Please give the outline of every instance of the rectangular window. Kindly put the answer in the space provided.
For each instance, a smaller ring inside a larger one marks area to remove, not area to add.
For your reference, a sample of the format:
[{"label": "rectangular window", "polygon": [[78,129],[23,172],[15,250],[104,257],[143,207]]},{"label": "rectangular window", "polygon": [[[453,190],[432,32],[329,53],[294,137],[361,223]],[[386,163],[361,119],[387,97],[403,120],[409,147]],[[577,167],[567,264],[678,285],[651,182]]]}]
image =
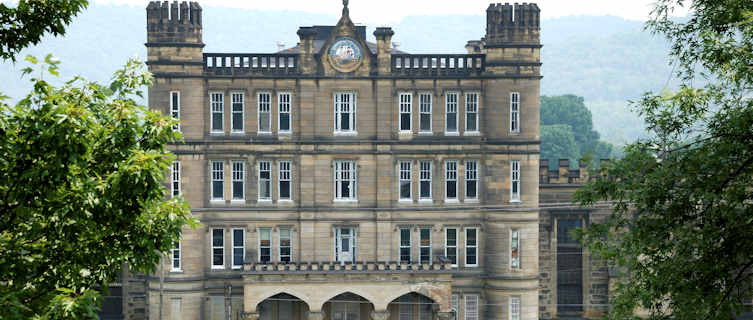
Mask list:
[{"label": "rectangular window", "polygon": [[511,202],[520,202],[520,162],[517,160],[511,162]]},{"label": "rectangular window", "polygon": [[477,246],[478,248],[477,239],[477,228],[466,228],[465,231],[465,254],[465,267],[474,267],[478,265],[477,256]]},{"label": "rectangular window", "polygon": [[291,256],[292,249],[291,240],[291,228],[279,228],[279,261],[284,263],[288,263],[292,261]]},{"label": "rectangular window", "polygon": [[259,262],[264,263],[269,263],[271,260],[271,228],[259,228]]},{"label": "rectangular window", "polygon": [[264,92],[262,93],[258,93],[258,133],[271,133],[271,94]]},{"label": "rectangular window", "polygon": [[284,93],[279,93],[278,96],[279,114],[278,129],[280,133],[291,133],[291,94],[286,92]]},{"label": "rectangular window", "polygon": [[233,256],[232,269],[240,269],[243,265],[245,257],[245,229],[233,229]]},{"label": "rectangular window", "polygon": [[432,200],[432,190],[431,192],[432,184],[432,161],[420,161],[420,171],[419,176],[420,180],[419,187],[419,200]]},{"label": "rectangular window", "polygon": [[171,269],[173,271],[180,271],[181,269],[181,248],[180,241],[176,241],[171,251],[172,262]]},{"label": "rectangular window", "polygon": [[478,320],[478,296],[476,295],[466,295],[465,298],[465,320]]},{"label": "rectangular window", "polygon": [[245,192],[244,191],[244,187],[245,173],[244,162],[238,161],[231,162],[232,166],[232,200],[243,200]]},{"label": "rectangular window", "polygon": [[411,263],[411,232],[410,228],[400,228],[399,248],[400,258],[400,262]]},{"label": "rectangular window", "polygon": [[518,92],[512,92],[510,96],[510,132],[516,133],[520,131],[519,123],[519,119],[520,95]]},{"label": "rectangular window", "polygon": [[420,228],[419,231],[419,263],[424,264],[431,264],[432,260],[431,253],[431,228]]},{"label": "rectangular window", "polygon": [[454,92],[446,93],[446,133],[458,133],[458,124],[457,126],[458,116],[457,114],[458,110],[458,94]]},{"label": "rectangular window", "polygon": [[456,316],[459,312],[459,296],[456,294],[452,294],[451,297],[451,307],[455,314]]},{"label": "rectangular window", "polygon": [[356,170],[356,165],[354,161],[335,161],[335,200],[356,200],[357,191]]},{"label": "rectangular window", "polygon": [[181,298],[171,298],[171,317],[169,317],[173,320],[177,320],[182,319],[181,314]]},{"label": "rectangular window", "polygon": [[356,99],[354,93],[334,93],[335,109],[335,132],[345,133],[356,132],[355,123]]},{"label": "rectangular window", "polygon": [[173,197],[177,196],[181,194],[180,186],[181,180],[181,164],[179,161],[175,161],[172,163],[171,182],[171,193]]},{"label": "rectangular window", "polygon": [[510,298],[510,314],[509,319],[512,320],[520,320],[521,314],[521,300],[520,296],[513,296],[511,297]]},{"label": "rectangular window", "polygon": [[237,133],[242,133],[244,130],[244,93],[232,93],[231,98],[232,105],[231,106],[231,121],[232,119],[231,128],[232,132]]},{"label": "rectangular window", "polygon": [[224,122],[224,94],[220,92],[210,93],[211,115],[211,133],[224,133],[224,128],[223,124]]},{"label": "rectangular window", "polygon": [[172,127],[174,131],[180,131],[180,91],[170,91],[170,110],[172,119],[178,121],[178,123]]},{"label": "rectangular window", "polygon": [[411,132],[412,103],[412,93],[399,93],[399,127],[401,132]]},{"label": "rectangular window", "polygon": [[465,124],[466,122],[465,131],[468,132],[478,132],[478,93],[466,93],[465,98],[465,111],[466,109],[465,118]]},{"label": "rectangular window", "polygon": [[354,228],[335,228],[335,260],[342,263],[347,262],[353,262],[356,260],[357,246],[357,230]]},{"label": "rectangular window", "polygon": [[465,161],[465,200],[477,200],[478,198],[478,161],[472,160],[474,161]]},{"label": "rectangular window", "polygon": [[212,231],[212,269],[220,269],[224,268],[224,229],[220,228],[213,228]]},{"label": "rectangular window", "polygon": [[412,163],[409,161],[399,161],[399,200],[411,200],[412,198],[411,190],[412,182]]},{"label": "rectangular window", "polygon": [[419,97],[420,110],[419,129],[420,132],[432,132],[432,95],[428,93],[421,93]]},{"label": "rectangular window", "polygon": [[457,267],[457,228],[446,228],[445,231],[445,256],[449,261],[453,267]]},{"label": "rectangular window", "polygon": [[446,192],[445,197],[445,201],[457,201],[457,161],[445,161],[445,179],[446,183],[445,190]]},{"label": "rectangular window", "polygon": [[511,232],[511,239],[510,244],[511,242],[510,261],[510,267],[513,269],[521,269],[520,260],[520,231],[514,228]]},{"label": "rectangular window", "polygon": [[263,201],[266,200],[271,200],[271,163],[268,161],[259,161],[258,183],[259,183],[258,199]]},{"label": "rectangular window", "polygon": [[279,174],[278,172],[279,186],[279,200],[291,200],[291,189],[292,187],[291,182],[292,178],[291,171],[291,161],[278,161],[278,166]]},{"label": "rectangular window", "polygon": [[220,161],[212,161],[212,195],[211,200],[224,200],[224,162]]}]

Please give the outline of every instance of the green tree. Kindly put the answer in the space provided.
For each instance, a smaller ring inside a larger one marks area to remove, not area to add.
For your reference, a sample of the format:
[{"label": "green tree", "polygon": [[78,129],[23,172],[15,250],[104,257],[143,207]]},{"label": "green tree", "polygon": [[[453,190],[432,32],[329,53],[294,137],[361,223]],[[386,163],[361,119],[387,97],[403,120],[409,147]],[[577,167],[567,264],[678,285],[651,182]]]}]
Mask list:
[{"label": "green tree", "polygon": [[[57,74],[57,63],[49,56],[42,62],[27,57],[41,74],[31,79],[34,90],[12,107],[0,99],[0,180],[0,319],[24,319],[35,317],[46,319],[90,319],[96,312],[99,296],[92,288],[105,287],[114,280],[123,262],[138,271],[153,270],[163,253],[168,251],[179,238],[183,226],[196,224],[185,201],[180,198],[167,199],[164,183],[173,157],[166,148],[167,143],[181,139],[181,135],[170,128],[174,121],[135,102],[134,98],[141,95],[140,88],[150,83],[151,76],[140,61],[132,60],[115,73],[110,87],[76,78],[57,89],[41,78],[46,73]],[[26,68],[23,73],[31,73],[34,69]]]},{"label": "green tree", "polygon": [[[730,319],[743,310],[743,302],[753,296],[753,187],[753,102],[750,98],[753,85],[753,3],[747,0],[658,0],[647,28],[666,37],[672,45],[671,54],[682,86],[675,92],[649,93],[634,104],[645,119],[651,136],[626,146],[623,159],[614,161],[603,173],[607,177],[590,183],[576,193],[576,200],[587,206],[606,200],[613,205],[613,213],[604,223],[593,224],[579,235],[589,248],[622,271],[612,299],[610,319],[630,319],[636,307],[648,311],[651,319]],[[683,5],[693,9],[688,20],[676,21],[669,18],[669,13]],[[692,87],[694,83],[705,83],[699,88]]]},{"label": "green tree", "polygon": [[542,125],[540,129],[541,149],[541,159],[559,159],[563,158],[572,159],[578,159],[580,155],[580,149],[575,140],[573,131],[571,125],[559,124],[554,125]]},{"label": "green tree", "polygon": [[[559,96],[542,96],[540,113],[541,127],[542,159],[553,159],[566,158],[574,160],[588,154],[601,158],[609,158],[612,153],[612,145],[606,142],[600,141],[599,133],[593,129],[592,114],[585,105],[583,97],[568,94]],[[548,137],[552,137],[552,131],[545,133],[545,128],[552,125],[566,125],[570,127],[575,144],[575,150],[571,150],[571,146],[557,146],[559,142],[568,143],[565,141],[547,141]]]},{"label": "green tree", "polygon": [[0,58],[15,60],[15,56],[24,48],[31,44],[37,44],[46,33],[61,35],[65,33],[65,28],[71,21],[73,17],[88,6],[88,0],[55,0],[51,1],[29,0],[19,0],[15,7],[9,7],[4,3],[0,3]]}]

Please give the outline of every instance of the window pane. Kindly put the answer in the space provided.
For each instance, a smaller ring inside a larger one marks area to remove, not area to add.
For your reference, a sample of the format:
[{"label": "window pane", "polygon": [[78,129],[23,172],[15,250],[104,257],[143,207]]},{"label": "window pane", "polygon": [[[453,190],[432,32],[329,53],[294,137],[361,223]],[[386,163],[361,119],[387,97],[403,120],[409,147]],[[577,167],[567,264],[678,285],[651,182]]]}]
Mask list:
[{"label": "window pane", "polygon": [[233,246],[243,246],[244,244],[244,238],[243,240],[244,231],[242,230],[233,230]]},{"label": "window pane", "polygon": [[270,130],[270,114],[267,112],[261,112],[259,115],[259,131],[265,132],[269,132]]},{"label": "window pane", "polygon": [[232,126],[235,131],[242,131],[243,129],[243,117],[242,113],[233,112],[232,120],[233,122]]},{"label": "window pane", "polygon": [[422,113],[420,116],[420,130],[423,131],[430,131],[431,125],[431,116],[430,114]]},{"label": "window pane", "polygon": [[466,184],[466,197],[469,198],[475,198],[477,197],[476,190],[476,181],[467,181]]},{"label": "window pane", "polygon": [[233,251],[233,265],[235,266],[239,266],[243,264],[243,255],[244,249],[242,248],[234,248]]},{"label": "window pane", "polygon": [[290,131],[290,114],[288,113],[281,113],[280,116],[280,131]]},{"label": "window pane", "polygon": [[411,197],[411,185],[410,181],[401,181],[400,184],[400,198],[403,199],[410,199]]},{"label": "window pane", "polygon": [[468,113],[466,116],[466,127],[468,131],[477,131],[477,123],[476,113]]},{"label": "window pane", "polygon": [[350,129],[350,114],[348,113],[341,113],[341,122],[340,126],[341,130],[345,131],[349,131]]},{"label": "window pane", "polygon": [[213,181],[213,191],[212,198],[215,199],[222,199],[223,197],[223,181]]},{"label": "window pane", "polygon": [[217,131],[221,131],[223,128],[222,118],[222,114],[220,113],[213,113],[212,116],[212,128]]},{"label": "window pane", "polygon": [[233,184],[233,199],[243,199],[243,182],[241,181],[234,181]]},{"label": "window pane", "polygon": [[224,241],[223,240],[223,234],[224,230],[222,229],[213,229],[213,246],[222,246]]},{"label": "window pane", "polygon": [[456,182],[457,181],[447,181],[447,198],[455,198],[457,197],[457,193],[456,186],[457,188]]},{"label": "window pane", "polygon": [[280,181],[280,198],[283,199],[290,199],[290,181]]},{"label": "window pane", "polygon": [[430,189],[431,182],[429,181],[421,181],[420,192],[420,197],[423,198],[431,198]]},{"label": "window pane", "polygon": [[411,118],[411,114],[409,113],[401,113],[400,118],[401,116],[400,125],[400,130],[403,131],[410,131],[411,127],[410,122]]},{"label": "window pane", "polygon": [[455,113],[448,113],[447,116],[447,131],[453,132],[457,131],[457,114]]}]

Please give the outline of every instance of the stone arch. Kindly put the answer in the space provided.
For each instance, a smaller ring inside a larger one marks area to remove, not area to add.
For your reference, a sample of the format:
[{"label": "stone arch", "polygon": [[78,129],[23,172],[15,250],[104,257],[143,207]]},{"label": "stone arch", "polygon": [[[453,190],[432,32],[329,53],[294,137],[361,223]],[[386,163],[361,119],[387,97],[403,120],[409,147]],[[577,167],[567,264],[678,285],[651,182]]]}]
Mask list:
[{"label": "stone arch", "polygon": [[[311,310],[321,310],[325,303],[340,295],[347,294],[352,294],[362,298],[367,301],[371,303],[372,305],[376,306],[375,297],[367,291],[351,288],[340,290],[333,293],[327,295],[323,295],[321,300],[317,301],[316,308]],[[314,307],[313,302],[309,307]]]},{"label": "stone arch", "polygon": [[300,300],[310,308],[311,306],[309,300],[306,299],[307,297],[305,293],[299,293],[295,290],[291,290],[287,288],[283,289],[274,290],[266,293],[261,298],[255,299],[250,303],[249,307],[251,307],[250,312],[257,312],[259,305],[268,299],[274,297],[278,295],[285,294],[292,296]]},{"label": "stone arch", "polygon": [[426,297],[436,303],[440,306],[440,310],[445,311],[450,310],[449,301],[451,293],[451,290],[449,286],[445,284],[416,284],[391,292],[387,299],[382,300],[378,305],[375,303],[376,310],[385,310],[390,303],[402,296],[411,293],[415,293]]}]

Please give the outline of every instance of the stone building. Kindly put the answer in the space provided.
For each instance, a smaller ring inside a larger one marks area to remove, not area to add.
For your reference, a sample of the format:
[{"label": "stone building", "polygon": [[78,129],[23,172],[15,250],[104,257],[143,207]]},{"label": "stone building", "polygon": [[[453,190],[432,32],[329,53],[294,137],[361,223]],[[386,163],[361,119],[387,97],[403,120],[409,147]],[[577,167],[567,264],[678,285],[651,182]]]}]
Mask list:
[{"label": "stone building", "polygon": [[142,314],[152,319],[455,319],[539,319],[539,111],[540,73],[539,8],[534,4],[492,4],[487,8],[486,36],[467,43],[467,54],[410,54],[392,49],[393,29],[383,26],[374,31],[376,43],[367,42],[365,28],[352,23],[346,0],[336,26],[300,27],[298,46],[275,53],[203,53],[201,7],[196,3],[151,2],[147,8],[147,46],[149,70],[154,74],[154,85],[149,90],[149,106],[179,119],[185,141],[169,146],[177,156],[169,183],[172,194],[185,197],[202,226],[185,230],[181,241],[154,274],[146,275]]}]

